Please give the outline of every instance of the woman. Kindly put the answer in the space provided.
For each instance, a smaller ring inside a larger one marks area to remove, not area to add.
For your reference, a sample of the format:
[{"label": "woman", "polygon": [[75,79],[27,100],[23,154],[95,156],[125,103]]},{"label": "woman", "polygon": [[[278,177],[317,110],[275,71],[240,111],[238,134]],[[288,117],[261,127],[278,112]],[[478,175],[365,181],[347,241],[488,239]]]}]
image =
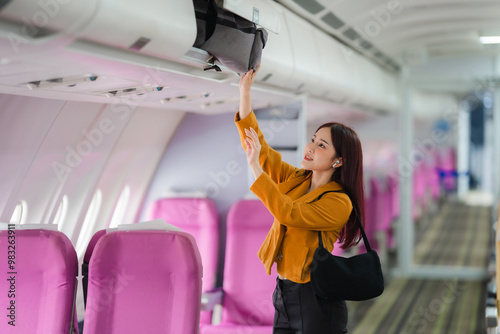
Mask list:
[{"label": "woman", "polygon": [[321,231],[323,243],[330,252],[338,238],[342,244],[342,248],[346,249],[358,243],[360,239],[360,232],[356,222],[356,211],[364,222],[364,202],[361,142],[355,132],[351,129],[339,123],[328,123],[320,126],[306,147],[300,169],[283,162],[279,153],[271,149],[264,139],[251,108],[250,90],[257,71],[251,70],[240,78],[240,108],[235,118],[242,144],[246,151],[248,163],[256,179],[250,190],[256,194],[274,216],[275,220],[258,254],[269,275],[273,264],[277,263],[278,278],[276,288],[273,294],[273,303],[275,307],[273,334],[298,334],[347,333],[347,310],[345,300],[330,301],[317,297],[313,292],[310,285],[310,268],[314,252],[318,245],[318,231]]}]

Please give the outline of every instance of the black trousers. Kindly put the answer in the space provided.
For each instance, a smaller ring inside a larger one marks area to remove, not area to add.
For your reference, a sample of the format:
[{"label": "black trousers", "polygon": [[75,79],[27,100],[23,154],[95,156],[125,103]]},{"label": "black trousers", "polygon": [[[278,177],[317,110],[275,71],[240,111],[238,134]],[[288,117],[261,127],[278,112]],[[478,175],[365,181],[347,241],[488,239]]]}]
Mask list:
[{"label": "black trousers", "polygon": [[273,327],[273,334],[342,334],[347,333],[347,325],[348,317],[346,304],[344,300],[329,301],[316,296],[312,290],[310,283],[301,284],[290,281],[277,278],[277,283],[276,288],[273,294],[273,304],[275,308],[275,313]]}]

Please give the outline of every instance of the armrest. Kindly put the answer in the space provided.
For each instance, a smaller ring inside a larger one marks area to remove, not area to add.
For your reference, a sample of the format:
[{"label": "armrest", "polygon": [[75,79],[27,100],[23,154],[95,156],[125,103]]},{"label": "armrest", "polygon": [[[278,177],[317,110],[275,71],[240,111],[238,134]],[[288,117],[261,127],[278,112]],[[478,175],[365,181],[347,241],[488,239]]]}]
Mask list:
[{"label": "armrest", "polygon": [[222,288],[218,288],[213,290],[209,291],[203,293],[201,299],[201,310],[204,311],[212,311],[217,304],[222,304],[223,292]]}]

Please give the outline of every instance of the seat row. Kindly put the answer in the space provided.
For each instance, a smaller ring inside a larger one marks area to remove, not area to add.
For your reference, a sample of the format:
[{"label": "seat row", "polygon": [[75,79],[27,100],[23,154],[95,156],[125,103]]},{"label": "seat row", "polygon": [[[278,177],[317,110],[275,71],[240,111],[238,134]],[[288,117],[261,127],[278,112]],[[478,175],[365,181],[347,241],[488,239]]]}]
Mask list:
[{"label": "seat row", "polygon": [[[202,278],[201,259],[194,237],[160,220],[150,222],[120,226],[115,229],[98,231],[89,242],[82,268],[84,292],[86,302],[84,334],[111,333],[197,333],[200,313]],[[72,244],[64,234],[45,225],[25,225],[3,224],[0,234],[0,248],[6,251],[0,258],[0,264],[9,279],[0,279],[0,303],[6,306],[8,321],[0,322],[0,333],[47,333],[56,334],[79,333],[75,308],[75,301],[78,273],[78,259]]]},{"label": "seat row", "polygon": [[[83,334],[104,333],[233,333],[243,330],[250,333],[272,333],[273,309],[271,296],[275,283],[276,273],[267,275],[256,255],[261,243],[272,224],[273,217],[259,200],[242,200],[235,203],[228,214],[223,286],[217,288],[215,282],[219,241],[218,215],[213,201],[208,198],[171,198],[155,201],[150,214],[163,218],[96,232],[89,242],[82,267],[85,313]],[[13,255],[1,257],[0,264],[4,269],[11,264],[12,281],[0,280],[1,291],[11,290],[14,295],[1,294],[2,305],[13,305],[10,311],[12,326],[5,321],[0,323],[0,333],[78,333],[75,299],[78,275],[78,260],[72,244],[64,234],[45,225],[5,225],[0,232],[0,248],[5,249],[12,243]],[[218,324],[212,324],[211,315],[214,304],[222,305],[222,315]],[[202,262],[204,274],[203,282],[204,292],[202,297]]]}]

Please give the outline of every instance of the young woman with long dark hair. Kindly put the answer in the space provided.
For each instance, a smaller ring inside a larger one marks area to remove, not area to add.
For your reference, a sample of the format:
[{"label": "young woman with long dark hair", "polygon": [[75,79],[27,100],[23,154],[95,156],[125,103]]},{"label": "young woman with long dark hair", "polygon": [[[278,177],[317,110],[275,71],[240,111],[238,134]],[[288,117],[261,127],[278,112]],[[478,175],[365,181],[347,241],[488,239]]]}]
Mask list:
[{"label": "young woman with long dark hair", "polygon": [[251,70],[240,78],[240,108],[235,118],[242,144],[246,151],[248,163],[256,179],[250,190],[255,193],[273,215],[275,219],[271,228],[259,251],[258,255],[270,275],[273,264],[277,263],[278,278],[276,288],[273,294],[273,303],[275,307],[273,334],[316,334],[347,333],[347,308],[344,300],[329,301],[316,296],[310,286],[310,273],[313,254],[318,245],[318,231],[321,231],[324,246],[331,252],[336,241],[342,242],[342,248],[346,249],[358,243],[360,239],[360,232],[356,222],[356,211],[364,222],[364,199],[362,149],[358,136],[351,128],[339,123],[327,123],[320,126],[306,146],[300,169],[281,160],[281,155],[269,147],[264,138],[251,107],[250,91],[257,71]]}]

